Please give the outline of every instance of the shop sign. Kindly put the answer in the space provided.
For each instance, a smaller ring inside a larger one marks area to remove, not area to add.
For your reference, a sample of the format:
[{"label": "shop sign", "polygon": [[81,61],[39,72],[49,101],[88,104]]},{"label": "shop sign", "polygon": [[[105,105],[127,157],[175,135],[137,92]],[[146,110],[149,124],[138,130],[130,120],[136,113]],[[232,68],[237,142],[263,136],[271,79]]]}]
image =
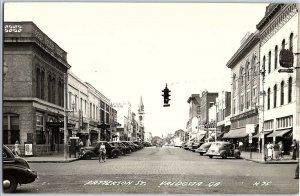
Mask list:
[{"label": "shop sign", "polygon": [[281,66],[285,68],[289,68],[293,66],[294,60],[294,55],[292,51],[286,49],[282,49],[280,52],[279,57],[279,62]]}]

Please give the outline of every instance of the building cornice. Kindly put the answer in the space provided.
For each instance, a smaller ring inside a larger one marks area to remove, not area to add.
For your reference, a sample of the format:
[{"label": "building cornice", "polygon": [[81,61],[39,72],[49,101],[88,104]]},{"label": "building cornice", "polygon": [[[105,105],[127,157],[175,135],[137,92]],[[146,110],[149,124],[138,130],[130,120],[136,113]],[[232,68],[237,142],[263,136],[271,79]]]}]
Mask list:
[{"label": "building cornice", "polygon": [[226,64],[226,65],[228,68],[232,68],[242,59],[243,59],[250,50],[255,47],[256,44],[259,43],[260,39],[258,32],[255,32],[250,35],[240,47],[237,51]]}]

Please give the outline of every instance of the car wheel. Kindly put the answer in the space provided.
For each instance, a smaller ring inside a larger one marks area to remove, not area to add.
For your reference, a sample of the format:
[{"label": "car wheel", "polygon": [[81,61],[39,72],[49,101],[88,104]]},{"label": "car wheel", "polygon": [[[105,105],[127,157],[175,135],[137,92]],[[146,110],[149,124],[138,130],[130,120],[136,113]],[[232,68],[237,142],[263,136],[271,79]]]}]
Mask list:
[{"label": "car wheel", "polygon": [[11,193],[15,192],[16,188],[17,190],[18,183],[15,177],[11,175],[5,175],[3,179],[3,188],[5,193]]},{"label": "car wheel", "polygon": [[236,159],[240,159],[240,155],[236,155],[235,157]]},{"label": "car wheel", "polygon": [[202,155],[203,157],[203,153],[199,153],[201,157]]},{"label": "car wheel", "polygon": [[213,158],[214,157],[210,155],[209,158]]},{"label": "car wheel", "polygon": [[112,157],[113,158],[118,158],[118,153],[117,152],[113,152]]},{"label": "car wheel", "polygon": [[89,154],[88,153],[85,157],[86,160],[91,160],[91,155]]},{"label": "car wheel", "polygon": [[222,156],[223,159],[226,159],[227,157],[226,153],[225,152]]}]

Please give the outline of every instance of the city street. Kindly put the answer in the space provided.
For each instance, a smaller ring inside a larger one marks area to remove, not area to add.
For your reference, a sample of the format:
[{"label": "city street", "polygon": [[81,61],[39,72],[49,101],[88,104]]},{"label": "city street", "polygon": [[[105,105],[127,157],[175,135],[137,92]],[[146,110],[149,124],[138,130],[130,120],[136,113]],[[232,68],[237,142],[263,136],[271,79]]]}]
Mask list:
[{"label": "city street", "polygon": [[122,193],[159,194],[170,193],[175,194],[177,193],[192,194],[298,194],[298,180],[293,179],[296,165],[294,164],[261,164],[239,159],[227,159],[215,158],[211,159],[205,156],[201,156],[197,153],[174,147],[164,147],[160,148],[150,147],[115,159],[109,159],[104,163],[99,164],[98,160],[81,160],[69,163],[30,163],[30,167],[38,172],[39,176],[35,183],[19,186],[16,193],[100,193]]}]

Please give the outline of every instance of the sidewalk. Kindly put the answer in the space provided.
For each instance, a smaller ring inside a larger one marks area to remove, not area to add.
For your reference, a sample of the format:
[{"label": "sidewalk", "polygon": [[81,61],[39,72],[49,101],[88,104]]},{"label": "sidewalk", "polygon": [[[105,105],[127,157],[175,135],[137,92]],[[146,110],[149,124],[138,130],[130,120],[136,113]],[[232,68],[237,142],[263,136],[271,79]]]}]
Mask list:
[{"label": "sidewalk", "polygon": [[246,152],[242,151],[241,153],[241,157],[242,159],[258,163],[265,164],[297,164],[299,162],[299,158],[296,159],[298,160],[290,160],[292,159],[292,155],[284,155],[284,158],[281,160],[271,160],[263,161],[262,158],[262,154],[257,152],[252,152],[252,159],[250,159],[250,152]]},{"label": "sidewalk", "polygon": [[78,156],[77,155],[75,159],[73,154],[70,159],[69,155],[68,155],[66,160],[64,160],[64,154],[62,153],[60,154],[55,154],[46,156],[42,156],[34,157],[36,156],[30,157],[21,157],[23,158],[29,163],[66,163],[73,162],[79,160]]}]

